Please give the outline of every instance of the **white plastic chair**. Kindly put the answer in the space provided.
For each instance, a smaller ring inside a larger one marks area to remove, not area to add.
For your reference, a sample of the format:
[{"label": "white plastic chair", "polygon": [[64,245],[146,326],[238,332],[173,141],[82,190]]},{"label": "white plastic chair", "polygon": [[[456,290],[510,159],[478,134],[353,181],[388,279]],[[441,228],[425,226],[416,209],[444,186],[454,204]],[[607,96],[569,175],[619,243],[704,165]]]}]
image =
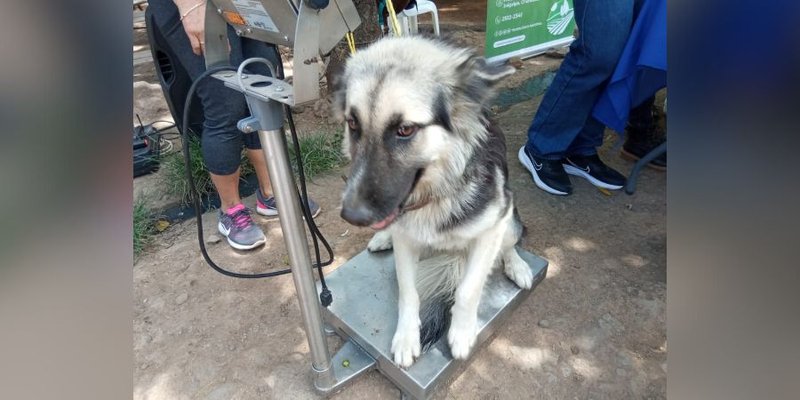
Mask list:
[{"label": "white plastic chair", "polygon": [[404,35],[417,34],[418,30],[417,16],[426,13],[431,13],[433,22],[434,32],[438,37],[440,34],[438,14],[436,6],[432,1],[426,0],[418,0],[416,5],[397,14],[399,24]]}]

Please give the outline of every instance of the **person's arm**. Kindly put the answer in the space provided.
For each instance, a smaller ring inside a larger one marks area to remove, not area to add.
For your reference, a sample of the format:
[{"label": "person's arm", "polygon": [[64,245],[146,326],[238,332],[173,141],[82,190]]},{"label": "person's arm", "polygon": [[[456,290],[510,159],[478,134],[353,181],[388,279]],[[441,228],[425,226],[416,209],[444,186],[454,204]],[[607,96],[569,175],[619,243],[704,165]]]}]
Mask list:
[{"label": "person's arm", "polygon": [[204,44],[205,15],[206,9],[206,0],[173,0],[178,9],[183,27],[189,39],[193,52],[197,55],[202,55]]}]

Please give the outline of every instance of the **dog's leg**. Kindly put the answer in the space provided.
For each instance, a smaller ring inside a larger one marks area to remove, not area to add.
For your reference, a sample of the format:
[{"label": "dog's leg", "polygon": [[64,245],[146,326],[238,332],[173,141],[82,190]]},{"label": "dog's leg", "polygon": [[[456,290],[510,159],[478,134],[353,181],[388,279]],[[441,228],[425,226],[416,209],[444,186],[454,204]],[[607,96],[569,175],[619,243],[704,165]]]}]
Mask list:
[{"label": "dog's leg", "polygon": [[402,235],[393,236],[394,244],[394,252],[399,293],[398,300],[398,318],[397,327],[392,342],[391,350],[394,355],[394,362],[401,367],[408,367],[413,363],[414,357],[418,357],[421,351],[420,336],[420,323],[419,312],[420,302],[415,283],[420,251],[417,245]]},{"label": "dog's leg", "polygon": [[371,252],[375,252],[392,249],[392,238],[391,233],[387,230],[382,230],[375,233],[375,234],[369,242],[366,248]]},{"label": "dog's leg", "polygon": [[530,289],[532,285],[533,275],[529,266],[519,255],[515,247],[516,243],[518,242],[522,233],[522,225],[515,213],[514,217],[510,219],[507,225],[501,250],[504,266],[504,271],[507,277],[513,281],[519,287],[523,289]]},{"label": "dog's leg", "polygon": [[479,236],[470,247],[464,275],[456,291],[455,298],[455,303],[452,309],[452,315],[451,326],[448,332],[448,340],[452,356],[457,359],[466,359],[476,339],[477,333],[477,314],[478,306],[486,279],[497,260],[503,240],[503,230],[505,223]]}]

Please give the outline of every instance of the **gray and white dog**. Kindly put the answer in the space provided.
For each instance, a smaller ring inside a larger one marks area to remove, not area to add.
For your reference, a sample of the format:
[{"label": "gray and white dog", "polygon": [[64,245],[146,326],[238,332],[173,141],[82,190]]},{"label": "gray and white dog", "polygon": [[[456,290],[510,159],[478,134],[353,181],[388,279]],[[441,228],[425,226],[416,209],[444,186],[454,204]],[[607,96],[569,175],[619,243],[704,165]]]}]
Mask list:
[{"label": "gray and white dog", "polygon": [[487,108],[496,82],[515,71],[511,66],[492,67],[470,50],[456,47],[439,40],[416,36],[381,40],[349,58],[334,91],[334,110],[346,125],[343,149],[352,166],[343,197],[341,217],[352,224],[380,230],[367,245],[372,252],[394,248],[399,295],[397,328],[391,346],[395,363],[403,367],[409,367],[425,348],[446,333],[453,358],[466,359],[475,343],[478,329],[477,308],[485,281],[498,260],[503,260],[505,274],[521,288],[531,288],[533,273],[514,248],[524,232],[509,188],[504,134],[489,121]]}]

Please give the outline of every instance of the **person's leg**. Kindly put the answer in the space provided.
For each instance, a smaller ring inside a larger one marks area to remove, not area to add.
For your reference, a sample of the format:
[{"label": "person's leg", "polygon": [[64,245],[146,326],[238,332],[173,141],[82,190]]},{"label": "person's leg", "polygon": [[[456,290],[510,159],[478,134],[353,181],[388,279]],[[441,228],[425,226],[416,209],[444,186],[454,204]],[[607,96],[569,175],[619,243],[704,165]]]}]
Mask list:
[{"label": "person's leg", "polygon": [[273,196],[271,183],[268,172],[265,155],[262,149],[252,149],[248,148],[246,154],[256,173],[260,191],[263,196],[268,198]]},{"label": "person's leg", "polygon": [[[625,132],[626,139],[624,143],[620,154],[622,158],[632,161],[636,161],[643,157],[666,140],[664,131],[655,120],[653,107],[655,100],[655,96],[653,96],[631,110]],[[666,169],[667,163],[667,157],[665,152],[648,164],[651,168],[662,171]]]},{"label": "person's leg", "polygon": [[[238,190],[239,180],[239,169],[243,144],[242,135],[236,127],[237,121],[247,115],[246,102],[241,94],[224,86],[222,82],[213,78],[206,78],[197,85],[196,94],[203,106],[204,120],[201,144],[204,163],[210,173],[211,179],[221,199],[221,209],[218,214],[219,221],[218,230],[225,236],[232,247],[239,249],[251,249],[265,243],[266,239],[260,228],[254,224],[247,208],[242,205]],[[164,32],[168,43],[182,65],[194,81],[205,71],[205,59],[193,53],[187,35],[181,27],[170,32],[170,28],[180,23],[177,14],[164,5],[160,10],[169,16],[162,15],[160,26]],[[232,28],[228,27],[228,32],[231,43],[231,53],[235,54],[241,51]]]},{"label": "person's leg", "polygon": [[591,110],[607,80],[611,76],[629,34],[633,18],[633,0],[574,0],[574,13],[579,34],[572,44],[551,85],[547,90],[528,130],[528,140],[518,153],[521,162],[531,173],[536,185],[549,193],[563,195],[572,193],[572,185],[561,162],[580,133],[596,145],[602,142],[602,126],[598,127],[589,119]]},{"label": "person's leg", "polygon": [[[267,167],[266,158],[257,133],[243,134],[244,144],[247,150],[247,155],[256,172],[259,184],[259,189],[257,193],[256,210],[259,214],[267,216],[278,216],[277,204],[274,197]],[[262,57],[272,62],[277,74],[280,75],[281,69],[281,61],[276,47],[265,43],[249,39],[241,39],[242,51],[242,60],[231,59],[238,64],[245,58],[256,57]],[[247,71],[257,74],[271,76],[269,69],[262,63],[255,63],[248,65]],[[309,198],[308,205],[312,217],[316,217],[321,210],[320,206],[313,200]]]},{"label": "person's leg", "polygon": [[[545,94],[529,129],[527,147],[532,154],[541,158],[554,160],[563,157],[574,140],[584,128],[594,105],[606,82],[612,74],[627,39],[633,19],[633,2],[629,0],[574,0],[575,14],[579,35],[570,47],[551,85]],[[596,129],[591,129],[588,133],[597,134]]]}]

